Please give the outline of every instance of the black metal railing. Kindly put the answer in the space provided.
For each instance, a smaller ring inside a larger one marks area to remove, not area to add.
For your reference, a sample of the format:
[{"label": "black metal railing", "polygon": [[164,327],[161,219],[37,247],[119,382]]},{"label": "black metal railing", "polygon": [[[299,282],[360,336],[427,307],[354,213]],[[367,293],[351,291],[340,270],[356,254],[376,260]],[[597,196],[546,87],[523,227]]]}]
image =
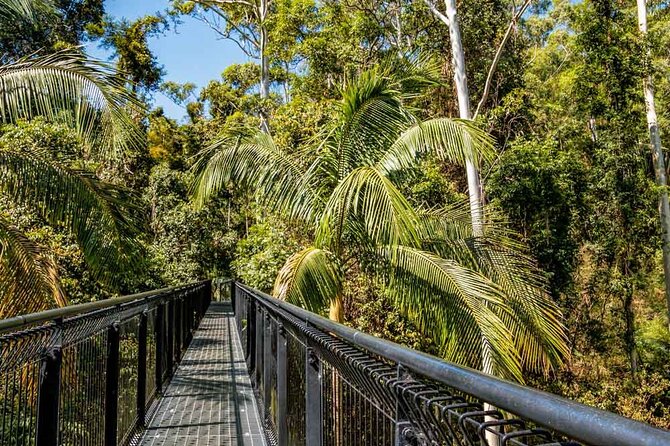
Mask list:
[{"label": "black metal railing", "polygon": [[231,281],[231,295],[238,329],[269,442],[273,444],[318,446],[325,445],[442,445],[499,446],[542,445],[655,446],[670,445],[670,432],[526,387],[492,377],[354,330]]},{"label": "black metal railing", "polygon": [[170,379],[212,299],[212,282],[206,281],[184,286],[51,310],[0,321],[0,445],[15,446],[33,445],[42,446],[114,446],[131,443],[140,433],[155,406],[156,398]]}]

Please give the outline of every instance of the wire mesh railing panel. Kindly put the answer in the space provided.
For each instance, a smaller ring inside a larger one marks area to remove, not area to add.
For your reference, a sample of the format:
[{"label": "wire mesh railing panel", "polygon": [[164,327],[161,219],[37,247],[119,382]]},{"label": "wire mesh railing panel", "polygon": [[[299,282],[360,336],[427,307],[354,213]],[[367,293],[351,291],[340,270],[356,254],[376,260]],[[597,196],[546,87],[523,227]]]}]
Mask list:
[{"label": "wire mesh railing panel", "polygon": [[[143,426],[147,410],[154,401],[163,383],[171,377],[174,365],[181,357],[210,302],[211,292],[210,281],[119,298],[113,300],[89,303],[0,321],[0,444],[15,446],[114,446],[131,443]],[[165,308],[172,308],[169,316]]]},{"label": "wire mesh railing panel", "polygon": [[138,366],[139,334],[140,316],[138,315],[120,324],[119,335],[120,340],[119,345],[120,350],[119,355],[118,410],[118,423],[117,436],[122,444],[126,442],[128,436],[132,434],[137,424],[137,419],[138,415],[137,411],[138,405],[137,399],[138,389]]},{"label": "wire mesh railing panel", "polygon": [[99,445],[104,442],[104,423],[105,393],[106,383],[105,379],[107,352],[107,333],[102,331],[71,345],[62,348],[62,357],[60,387],[59,422],[59,444],[63,446],[89,446]]},{"label": "wire mesh railing panel", "polygon": [[11,446],[26,446],[35,444],[35,436],[37,425],[37,386],[39,379],[40,362],[32,361],[22,366],[3,374],[0,386],[0,409],[2,413],[0,420],[0,427],[1,431],[0,444]]},{"label": "wire mesh railing panel", "polygon": [[320,446],[398,445],[435,446],[551,446],[608,445],[670,445],[670,432],[662,430],[470,370],[354,330],[278,300],[240,284],[234,284],[235,309],[239,333],[246,332],[250,371],[262,410],[271,415],[271,422],[265,425],[269,444]]},{"label": "wire mesh railing panel", "polygon": [[287,411],[286,422],[288,429],[288,444],[298,446],[306,444],[306,431],[305,414],[306,410],[305,397],[305,362],[306,358],[304,345],[294,334],[287,330],[287,405],[288,409]]},{"label": "wire mesh railing panel", "polygon": [[157,350],[156,323],[158,310],[154,308],[147,312],[147,358],[146,389],[146,403],[148,407],[155,399],[157,390],[156,373]]}]

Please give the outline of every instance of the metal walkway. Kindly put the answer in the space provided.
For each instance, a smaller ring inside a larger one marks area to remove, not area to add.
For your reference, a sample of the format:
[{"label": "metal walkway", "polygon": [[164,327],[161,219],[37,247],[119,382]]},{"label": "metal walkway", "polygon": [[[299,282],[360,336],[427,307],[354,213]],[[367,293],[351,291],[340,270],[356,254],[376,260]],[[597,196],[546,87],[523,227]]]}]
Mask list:
[{"label": "metal walkway", "polygon": [[229,303],[212,303],[194,337],[171,382],[162,398],[142,440],[139,444],[145,446],[216,446],[220,445],[245,446],[265,446],[265,440],[258,416],[256,402],[247,371],[238,334],[235,329],[233,314]]}]

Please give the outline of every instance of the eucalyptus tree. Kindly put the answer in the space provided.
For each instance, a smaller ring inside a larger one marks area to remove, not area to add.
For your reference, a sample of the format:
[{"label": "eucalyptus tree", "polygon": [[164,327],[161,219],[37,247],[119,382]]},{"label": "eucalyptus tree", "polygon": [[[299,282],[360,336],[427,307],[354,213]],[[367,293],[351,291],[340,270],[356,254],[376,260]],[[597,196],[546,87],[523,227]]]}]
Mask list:
[{"label": "eucalyptus tree", "polygon": [[[71,167],[75,164],[59,160],[51,154],[49,147],[17,147],[3,143],[0,147],[0,194],[16,205],[28,206],[38,212],[49,224],[66,228],[75,238],[93,275],[101,281],[113,283],[118,273],[129,269],[134,265],[137,249],[134,236],[138,232],[137,211],[124,188],[102,181],[89,172]],[[121,157],[140,142],[140,133],[124,109],[137,105],[122,81],[116,80],[115,73],[102,64],[89,61],[78,51],[65,51],[46,56],[31,56],[0,66],[0,121],[6,124],[41,116],[49,120],[70,125],[82,141],[83,157],[109,162]],[[54,304],[64,305],[66,299],[58,278],[58,268],[50,256],[23,234],[6,216],[0,215],[0,317],[44,308]],[[49,1],[0,0],[0,11],[3,18],[18,16],[28,20],[34,17],[34,7],[49,8]]]},{"label": "eucalyptus tree", "polygon": [[[670,327],[670,202],[667,189],[667,178],[664,155],[661,143],[660,132],[658,126],[653,83],[650,52],[648,47],[644,55],[647,72],[643,84],[647,116],[647,122],[650,138],[653,162],[657,184],[659,188],[659,209],[663,239],[662,246],[665,286],[666,310],[668,314],[668,323]],[[645,0],[637,0],[638,26],[643,39],[647,39],[647,8]]]},{"label": "eucalyptus tree", "polygon": [[328,311],[332,320],[343,321],[343,287],[351,267],[360,267],[382,284],[390,299],[428,336],[436,340],[445,359],[481,368],[482,336],[490,343],[492,364],[497,374],[521,381],[523,369],[542,370],[560,362],[567,350],[560,312],[544,291],[544,282],[509,233],[491,222],[475,230],[462,203],[439,209],[414,208],[398,188],[399,174],[414,166],[428,152],[446,161],[462,164],[490,160],[494,151],[489,137],[469,120],[433,119],[421,122],[405,104],[425,89],[426,79],[413,63],[397,60],[365,71],[344,90],[337,120],[324,133],[323,140],[309,151],[313,158],[307,162],[306,153],[294,154],[276,145],[270,135],[259,132],[247,132],[225,137],[203,151],[196,165],[195,199],[198,204],[231,184],[254,191],[257,199],[266,209],[313,229],[313,244],[291,256],[276,277],[274,295],[314,311]]},{"label": "eucalyptus tree", "polygon": [[[173,8],[181,14],[189,14],[205,23],[221,37],[234,41],[248,57],[260,60],[260,99],[267,99],[270,95],[270,64],[268,50],[268,41],[269,35],[268,22],[273,0],[173,0]],[[268,117],[261,111],[261,127],[265,133],[269,131]]]}]

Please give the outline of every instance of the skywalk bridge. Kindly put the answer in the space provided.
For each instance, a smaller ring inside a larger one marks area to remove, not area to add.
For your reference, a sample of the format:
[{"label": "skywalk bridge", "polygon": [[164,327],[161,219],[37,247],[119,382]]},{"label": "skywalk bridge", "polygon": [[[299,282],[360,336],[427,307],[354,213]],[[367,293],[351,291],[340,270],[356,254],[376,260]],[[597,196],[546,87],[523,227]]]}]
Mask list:
[{"label": "skywalk bridge", "polygon": [[670,446],[670,432],[457,366],[419,352],[367,335],[280,301],[235,282],[208,281],[104,301],[77,305],[0,321],[0,444],[9,446],[224,445],[349,445],[550,446],[589,445]]}]

